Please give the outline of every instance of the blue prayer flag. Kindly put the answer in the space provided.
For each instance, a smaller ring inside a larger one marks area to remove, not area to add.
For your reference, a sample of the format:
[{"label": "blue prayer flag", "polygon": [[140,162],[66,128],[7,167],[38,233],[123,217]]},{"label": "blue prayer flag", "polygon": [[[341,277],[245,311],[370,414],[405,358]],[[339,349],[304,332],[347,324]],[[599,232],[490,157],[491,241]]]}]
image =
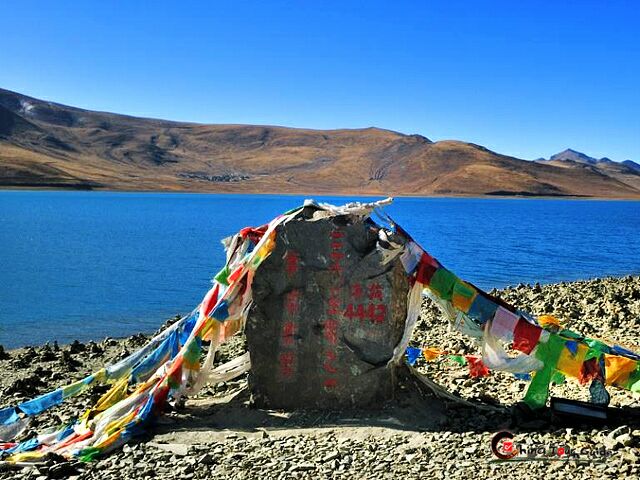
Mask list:
[{"label": "blue prayer flag", "polygon": [[422,354],[422,350],[418,348],[412,347],[408,347],[406,350],[406,355],[408,363],[413,366],[421,355]]},{"label": "blue prayer flag", "polygon": [[18,405],[18,407],[21,411],[30,416],[36,415],[46,410],[51,407],[63,403],[63,389],[58,389]]},{"label": "blue prayer flag", "polygon": [[224,321],[229,316],[228,305],[227,301],[226,300],[222,300],[216,307],[213,311],[211,315],[214,318],[219,321]]},{"label": "blue prayer flag", "polygon": [[0,424],[7,425],[13,423],[19,419],[18,415],[13,407],[10,407],[0,410]]},{"label": "blue prayer flag", "polygon": [[578,347],[578,343],[575,341],[567,341],[565,344],[566,348],[574,355],[577,353]]},{"label": "blue prayer flag", "polygon": [[176,355],[179,349],[178,345],[178,336],[176,330],[159,345],[159,346],[137,365],[133,369],[131,374],[134,382],[138,383],[146,380],[165,362]]}]

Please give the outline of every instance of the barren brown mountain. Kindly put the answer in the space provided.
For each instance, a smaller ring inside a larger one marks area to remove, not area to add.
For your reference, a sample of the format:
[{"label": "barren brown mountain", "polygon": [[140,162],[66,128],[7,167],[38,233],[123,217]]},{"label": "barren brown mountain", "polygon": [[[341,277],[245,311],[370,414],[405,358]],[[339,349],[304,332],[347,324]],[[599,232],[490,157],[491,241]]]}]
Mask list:
[{"label": "barren brown mountain", "polygon": [[434,142],[420,135],[406,135],[376,128],[345,130],[314,130],[264,126],[234,125],[208,125],[141,118],[79,109],[36,99],[0,89],[0,186],[132,190],[164,190],[214,192],[309,193],[415,195],[536,195],[549,196],[640,197],[640,171],[616,162],[609,166],[593,165],[570,161],[532,162],[498,154],[478,145],[453,140]]}]

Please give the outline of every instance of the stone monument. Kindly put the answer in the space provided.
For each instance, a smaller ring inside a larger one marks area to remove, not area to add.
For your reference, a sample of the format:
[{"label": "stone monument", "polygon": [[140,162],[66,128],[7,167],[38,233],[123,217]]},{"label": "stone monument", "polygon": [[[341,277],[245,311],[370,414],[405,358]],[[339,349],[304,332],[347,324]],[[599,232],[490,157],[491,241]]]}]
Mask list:
[{"label": "stone monument", "polygon": [[398,256],[386,262],[378,246],[380,226],[366,216],[335,214],[306,205],[297,216],[276,228],[275,249],[256,271],[253,283],[253,303],[248,314],[246,334],[252,365],[249,382],[256,406],[267,408],[315,408],[374,407],[393,396],[397,366],[388,364],[404,332],[410,283]]}]

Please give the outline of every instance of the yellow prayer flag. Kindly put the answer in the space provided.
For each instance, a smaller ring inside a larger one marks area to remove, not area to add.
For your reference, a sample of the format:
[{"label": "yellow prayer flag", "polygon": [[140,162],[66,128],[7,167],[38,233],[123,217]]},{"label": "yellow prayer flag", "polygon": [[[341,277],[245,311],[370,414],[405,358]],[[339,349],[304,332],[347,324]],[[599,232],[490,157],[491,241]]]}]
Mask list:
[{"label": "yellow prayer flag", "polygon": [[441,355],[445,353],[445,352],[434,347],[427,347],[422,350],[423,357],[424,357],[426,361],[432,361],[434,360]]},{"label": "yellow prayer flag", "polygon": [[538,317],[538,320],[539,324],[543,327],[553,326],[560,327],[560,321],[555,317],[551,315],[542,315]]},{"label": "yellow prayer flag", "polygon": [[625,357],[614,355],[604,354],[605,362],[606,378],[605,383],[608,385],[617,385],[624,387],[626,384],[630,374],[637,368],[638,364],[636,361]]},{"label": "yellow prayer flag", "polygon": [[578,343],[577,346],[577,350],[575,355],[565,346],[562,351],[557,364],[556,369],[563,373],[564,375],[576,378],[580,378],[580,373],[584,360],[589,348],[585,345]]},{"label": "yellow prayer flag", "polygon": [[96,405],[93,410],[96,411],[103,411],[109,408],[127,396],[128,377],[124,377],[114,384],[112,388],[101,397]]}]

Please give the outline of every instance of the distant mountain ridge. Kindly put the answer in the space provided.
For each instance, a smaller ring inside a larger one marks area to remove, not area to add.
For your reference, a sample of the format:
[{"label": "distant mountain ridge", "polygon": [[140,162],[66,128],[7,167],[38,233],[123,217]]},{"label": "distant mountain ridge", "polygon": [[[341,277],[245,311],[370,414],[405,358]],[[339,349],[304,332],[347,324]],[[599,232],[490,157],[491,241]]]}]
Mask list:
[{"label": "distant mountain ridge", "polygon": [[411,195],[500,195],[640,198],[640,165],[630,161],[620,163],[595,159],[569,149],[548,160],[528,161],[497,153],[479,145],[455,140],[432,141],[422,135],[407,135],[377,128],[318,130],[252,125],[210,125],[143,118],[75,108],[0,89],[0,187],[65,188],[260,193]]},{"label": "distant mountain ridge", "polygon": [[558,166],[563,168],[584,169],[614,178],[634,187],[640,189],[640,164],[630,160],[626,160],[621,162],[616,162],[606,157],[598,159],[572,149],[568,149],[551,156],[548,160],[539,158],[538,162]]},{"label": "distant mountain ridge", "polygon": [[[547,161],[572,161],[580,163],[585,163],[595,165],[602,163],[614,163],[614,161],[606,157],[598,159],[594,157],[591,157],[581,152],[568,148],[568,149],[553,155]],[[630,160],[624,160],[626,161],[616,163],[628,164],[630,166],[636,166],[640,167],[640,165]],[[540,159],[544,161],[546,159]]]},{"label": "distant mountain ridge", "polygon": [[624,165],[636,171],[640,172],[640,164],[631,160],[625,160],[621,162]]}]

